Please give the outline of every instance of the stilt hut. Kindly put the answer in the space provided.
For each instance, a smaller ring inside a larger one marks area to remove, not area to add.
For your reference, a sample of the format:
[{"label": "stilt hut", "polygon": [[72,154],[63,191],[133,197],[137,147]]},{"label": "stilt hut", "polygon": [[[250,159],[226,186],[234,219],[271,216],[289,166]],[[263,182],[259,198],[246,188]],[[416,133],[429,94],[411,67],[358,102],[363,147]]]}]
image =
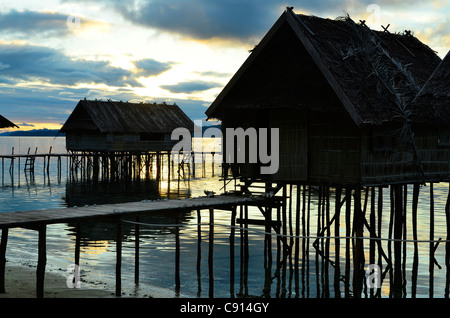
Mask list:
[{"label": "stilt hut", "polygon": [[18,128],[19,127],[1,115],[0,116],[0,128],[14,128],[14,127]]},{"label": "stilt hut", "polygon": [[[368,186],[420,182],[437,182],[449,179],[449,143],[440,137],[449,134],[450,120],[448,103],[435,107],[428,103],[427,90],[421,91],[425,87],[439,90],[435,84],[425,85],[431,77],[442,85],[442,76],[449,76],[436,53],[407,31],[401,34],[369,29],[363,20],[357,23],[347,16],[333,20],[298,14],[288,8],[264,37],[206,112],[208,119],[220,119],[225,138],[227,128],[279,128],[279,168],[274,174],[260,174],[262,161],[224,164],[224,176],[275,182],[295,182],[315,184]],[[433,73],[440,64],[442,71]],[[436,125],[435,118],[440,118],[440,126]],[[224,140],[224,154],[228,144]],[[412,103],[418,94],[417,104]],[[448,78],[445,90],[448,94]]]},{"label": "stilt hut", "polygon": [[143,152],[170,151],[178,141],[171,139],[171,134],[174,129],[183,127],[193,131],[194,124],[178,105],[157,104],[91,100],[84,100],[80,101],[61,129],[66,135],[66,148],[71,151],[116,152]]}]

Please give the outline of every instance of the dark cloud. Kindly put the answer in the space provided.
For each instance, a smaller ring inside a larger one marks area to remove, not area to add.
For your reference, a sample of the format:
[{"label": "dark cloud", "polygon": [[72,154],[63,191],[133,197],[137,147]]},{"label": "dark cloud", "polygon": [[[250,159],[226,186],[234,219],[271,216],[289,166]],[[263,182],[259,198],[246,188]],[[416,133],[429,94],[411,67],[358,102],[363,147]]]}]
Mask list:
[{"label": "dark cloud", "polygon": [[81,25],[97,23],[94,21],[83,20],[83,24],[81,24],[81,18],[68,16],[67,14],[44,12],[40,12],[27,10],[23,11],[13,10],[0,14],[0,34],[5,38],[11,37],[15,39],[20,38],[30,38],[30,36],[47,37],[61,37],[70,34],[74,29],[83,26]]},{"label": "dark cloud", "polygon": [[160,87],[173,93],[188,93],[186,94],[204,91],[214,88],[218,87],[222,87],[223,85],[218,83],[201,81],[186,81],[188,82],[177,83],[179,84],[167,85],[161,85]]},{"label": "dark cloud", "polygon": [[138,70],[138,75],[146,77],[158,75],[166,71],[171,69],[172,67],[171,63],[164,62],[160,62],[150,58],[148,59],[144,59],[136,61],[133,62]]},{"label": "dark cloud", "polygon": [[149,0],[136,2],[128,6],[119,4],[116,8],[131,22],[200,39],[223,38],[249,38],[261,35],[264,30],[271,25],[279,12],[272,10],[278,1],[268,0],[249,1],[235,0],[221,1],[199,0],[188,1],[182,0]]},{"label": "dark cloud", "polygon": [[113,67],[106,61],[73,60],[60,51],[47,47],[28,45],[0,44],[0,63],[1,67],[0,78],[0,83],[11,83],[15,82],[39,80],[50,84],[69,85],[74,85],[82,83],[88,83],[105,84],[111,86],[142,86],[134,78],[134,74],[130,71],[121,68]]},{"label": "dark cloud", "polygon": [[[171,0],[131,0],[127,1],[111,0],[77,0],[76,3],[103,3],[104,7],[118,12],[131,23],[198,39],[231,39],[246,42],[253,40],[259,40],[270,28],[286,8],[293,6],[295,11],[315,15],[334,18],[349,13],[350,15],[355,14],[367,13],[367,7],[375,1],[371,0],[325,0],[321,1],[313,0]],[[396,9],[407,10],[417,4],[424,3],[417,0],[406,1],[402,0],[381,0],[375,2],[382,10],[389,10]],[[74,0],[60,0],[64,2],[76,2]]]}]

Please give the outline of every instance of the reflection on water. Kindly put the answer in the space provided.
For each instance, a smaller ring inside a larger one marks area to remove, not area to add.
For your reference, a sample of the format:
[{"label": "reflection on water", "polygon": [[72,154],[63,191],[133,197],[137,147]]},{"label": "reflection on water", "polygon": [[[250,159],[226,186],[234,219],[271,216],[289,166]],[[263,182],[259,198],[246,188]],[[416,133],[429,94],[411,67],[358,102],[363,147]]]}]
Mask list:
[{"label": "reflection on water", "polygon": [[[122,287],[125,294],[138,297],[152,296],[152,287],[164,288],[171,296],[186,297],[297,297],[301,298],[334,297],[448,297],[447,243],[438,239],[447,240],[447,225],[445,217],[445,207],[449,184],[434,184],[434,220],[430,218],[430,185],[420,188],[417,220],[414,224],[411,211],[412,186],[408,191],[403,240],[400,244],[388,239],[393,231],[390,215],[390,189],[383,189],[383,212],[378,215],[378,203],[372,207],[370,195],[362,200],[368,224],[376,224],[379,241],[367,240],[370,235],[367,226],[363,230],[365,240],[352,240],[346,220],[354,217],[342,208],[339,220],[334,214],[336,194],[332,191],[326,202],[317,188],[287,187],[288,199],[285,210],[273,209],[272,220],[282,220],[286,226],[279,229],[280,235],[274,235],[275,231],[259,225],[237,223],[235,228],[231,226],[231,211],[214,210],[214,238],[210,238],[209,211],[205,210],[182,213],[156,213],[139,217],[140,227],[132,223],[123,223]],[[218,181],[218,165],[213,178],[210,164],[205,166],[206,170],[188,182],[183,180],[179,186],[168,185],[168,179],[159,184],[152,180],[141,180],[129,183],[117,182],[80,182],[68,178],[65,172],[60,180],[52,164],[48,175],[37,158],[34,179],[22,172],[13,178],[6,172],[0,190],[0,212],[51,208],[131,201],[171,199],[203,195],[203,190],[221,191],[222,183]],[[80,227],[80,262],[83,288],[106,288],[115,291],[115,224],[84,221]],[[65,274],[68,265],[74,262],[77,224],[58,224],[47,226],[47,270]],[[37,232],[24,229],[11,229],[8,243],[7,258],[9,263],[35,266],[37,262]],[[22,140],[20,148],[27,149],[27,142],[44,149],[51,143],[55,152],[64,148],[64,138]],[[380,288],[375,289],[366,270],[370,264],[378,265],[381,271]],[[135,285],[135,266],[136,230],[139,244],[139,284]],[[248,207],[248,219],[263,219],[261,211],[255,207]],[[237,219],[245,219],[245,211],[237,209]],[[362,271],[357,268],[356,258],[362,260]],[[67,171],[67,161],[62,161],[62,171]],[[9,146],[18,140],[8,140]],[[199,164],[197,172],[204,168]],[[430,226],[434,228],[430,237]],[[416,223],[417,231],[412,231]]]}]

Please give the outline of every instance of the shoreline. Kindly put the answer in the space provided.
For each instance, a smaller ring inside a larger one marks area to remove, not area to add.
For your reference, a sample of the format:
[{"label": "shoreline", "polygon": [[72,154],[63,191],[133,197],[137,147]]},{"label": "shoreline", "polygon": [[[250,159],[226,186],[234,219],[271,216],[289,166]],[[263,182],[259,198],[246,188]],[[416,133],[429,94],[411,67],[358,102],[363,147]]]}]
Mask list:
[{"label": "shoreline", "polygon": [[[121,297],[116,296],[114,291],[104,288],[97,288],[91,284],[82,282],[81,288],[69,288],[66,283],[67,277],[59,273],[45,271],[44,286],[44,298],[119,298],[117,299],[126,298],[175,298],[173,292],[159,288],[151,288],[151,294],[140,297],[123,294]],[[0,299],[5,298],[36,298],[36,268],[17,265],[7,265],[5,269],[5,293],[0,293]]]},{"label": "shoreline", "polygon": [[[0,298],[36,298],[36,270],[34,267],[30,267],[15,265],[7,265],[5,271],[5,293],[0,293]],[[67,287],[66,279],[63,275],[52,272],[45,272],[44,291],[44,298],[120,298],[115,296],[113,292],[105,289],[94,288],[90,287],[72,288]]]}]

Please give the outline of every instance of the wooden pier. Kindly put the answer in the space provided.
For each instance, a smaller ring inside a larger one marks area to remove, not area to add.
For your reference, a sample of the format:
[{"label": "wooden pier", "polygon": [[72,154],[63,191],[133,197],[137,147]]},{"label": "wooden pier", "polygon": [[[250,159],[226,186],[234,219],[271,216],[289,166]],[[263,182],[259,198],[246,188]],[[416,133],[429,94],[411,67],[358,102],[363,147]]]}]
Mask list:
[{"label": "wooden pier", "polygon": [[[67,172],[70,180],[93,181],[103,180],[110,181],[128,181],[146,179],[163,180],[184,180],[197,177],[206,177],[206,165],[208,161],[211,166],[211,175],[215,176],[215,153],[192,152],[187,154],[183,153],[174,154],[169,151],[141,152],[78,152],[52,153],[52,146],[48,152],[38,153],[37,146],[33,153],[29,147],[26,154],[16,154],[13,147],[10,154],[0,154],[1,162],[2,185],[4,185],[5,170],[8,169],[12,182],[14,179],[16,168],[19,181],[21,171],[34,177],[36,163],[36,159],[43,159],[43,169],[44,175],[48,175],[50,171],[50,162],[56,160],[56,170],[59,181],[62,174],[62,159],[67,158]],[[201,158],[201,162],[197,162],[197,158]],[[9,161],[9,169],[7,167]]]},{"label": "wooden pier", "polygon": [[[0,213],[0,228],[2,232],[0,247],[0,293],[5,293],[5,276],[6,254],[9,229],[19,227],[38,231],[38,261],[36,273],[36,296],[41,299],[44,295],[44,281],[46,261],[46,228],[48,224],[67,223],[76,223],[78,228],[77,235],[79,235],[80,223],[93,220],[101,222],[115,223],[116,227],[116,297],[121,295],[122,228],[122,219],[131,217],[138,221],[140,216],[150,213],[159,212],[187,211],[208,209],[210,213],[210,226],[214,224],[214,209],[222,209],[232,211],[235,218],[237,206],[266,206],[270,200],[263,197],[250,197],[234,195],[218,195],[220,196],[172,200],[158,200],[115,204],[95,205],[79,207]],[[75,251],[75,262],[78,266],[80,256],[80,240],[78,236]],[[139,247],[136,245],[136,264],[139,264]],[[136,226],[140,225],[136,221]]]}]

